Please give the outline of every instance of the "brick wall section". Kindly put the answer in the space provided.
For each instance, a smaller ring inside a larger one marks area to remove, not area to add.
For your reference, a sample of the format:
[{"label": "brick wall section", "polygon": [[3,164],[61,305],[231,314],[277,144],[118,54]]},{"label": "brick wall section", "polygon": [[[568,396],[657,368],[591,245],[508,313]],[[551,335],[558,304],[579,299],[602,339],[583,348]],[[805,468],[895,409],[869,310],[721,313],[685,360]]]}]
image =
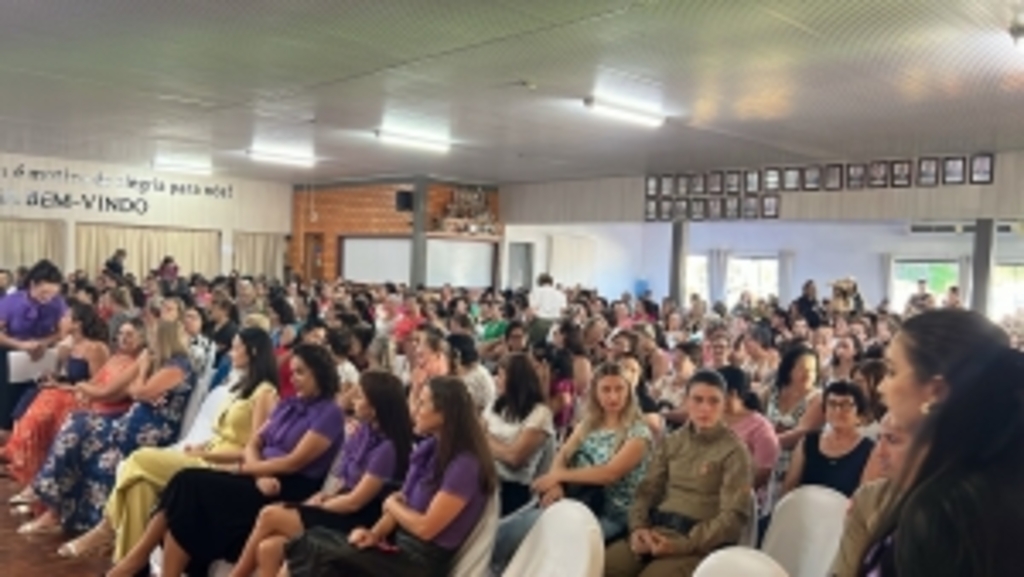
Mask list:
[{"label": "brick wall section", "polygon": [[[414,184],[361,185],[293,192],[293,216],[292,239],[289,245],[288,262],[294,271],[304,270],[303,262],[305,234],[322,234],[324,239],[323,266],[325,279],[337,278],[338,236],[410,236],[412,232],[412,213],[395,211],[395,193],[399,190],[414,190]],[[428,228],[433,218],[442,216],[452,196],[455,186],[445,184],[431,184],[428,190]],[[498,200],[497,192],[488,194],[488,204],[497,215]],[[311,219],[311,204],[315,209],[317,217],[315,222]]]}]

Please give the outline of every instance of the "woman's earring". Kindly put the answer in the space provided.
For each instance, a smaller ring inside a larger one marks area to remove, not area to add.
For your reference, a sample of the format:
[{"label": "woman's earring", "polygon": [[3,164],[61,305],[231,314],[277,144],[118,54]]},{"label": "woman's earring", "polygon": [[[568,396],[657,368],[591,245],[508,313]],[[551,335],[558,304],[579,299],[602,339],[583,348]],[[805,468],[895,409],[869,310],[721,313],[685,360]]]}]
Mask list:
[{"label": "woman's earring", "polygon": [[929,401],[921,404],[920,411],[922,415],[928,415],[932,408],[933,402]]}]

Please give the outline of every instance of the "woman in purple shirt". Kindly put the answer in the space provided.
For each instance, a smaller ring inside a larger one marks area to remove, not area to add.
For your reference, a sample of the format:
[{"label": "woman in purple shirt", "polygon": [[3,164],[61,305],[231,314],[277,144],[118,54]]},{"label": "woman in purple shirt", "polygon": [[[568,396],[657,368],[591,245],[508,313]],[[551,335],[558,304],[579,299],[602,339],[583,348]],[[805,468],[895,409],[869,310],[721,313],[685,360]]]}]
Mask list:
[{"label": "woman in purple shirt", "polygon": [[[256,568],[260,575],[277,575],[284,561],[285,543],[303,535],[300,559],[292,558],[292,575],[330,573],[330,542],[339,538],[344,540],[355,527],[372,524],[381,516],[384,497],[398,485],[405,476],[413,441],[412,423],[401,379],[391,373],[380,371],[367,371],[360,376],[358,386],[353,387],[351,399],[358,424],[347,438],[332,475],[338,489],[319,492],[301,505],[268,505],[261,513],[238,562],[231,573],[231,577],[249,577]],[[317,527],[327,534],[327,539],[305,538],[302,533]],[[308,554],[310,549],[319,550],[319,554]],[[305,564],[303,570],[297,569],[299,563]]]},{"label": "woman in purple shirt", "polygon": [[60,321],[67,309],[66,303],[60,295],[63,278],[58,267],[48,260],[40,260],[27,273],[22,288],[6,296],[0,296],[0,431],[10,431],[12,426],[12,413],[22,395],[36,385],[32,383],[7,383],[8,374],[7,355],[9,351],[25,351],[35,360],[41,359],[46,350],[61,338],[59,327]]},{"label": "woman in purple shirt", "polygon": [[[448,575],[453,559],[481,518],[487,503],[496,490],[497,478],[493,457],[490,453],[475,406],[463,382],[456,377],[434,377],[420,392],[414,419],[416,433],[426,438],[417,445],[410,459],[409,472],[401,491],[390,496],[384,503],[382,517],[370,528],[356,528],[332,553],[331,574],[349,577],[442,577]],[[289,567],[291,577],[306,577],[301,562]],[[293,559],[293,551],[289,545],[288,557]]]},{"label": "woman in purple shirt", "polygon": [[150,554],[162,541],[164,554],[162,576],[207,575],[209,564],[221,558],[232,562],[238,558],[262,508],[275,501],[303,501],[319,490],[344,437],[344,415],[335,398],[340,386],[334,362],[328,350],[320,346],[303,344],[295,348],[291,360],[296,397],[281,400],[259,433],[251,439],[240,462],[223,465],[218,469],[185,469],[174,476],[161,495],[157,509],[140,541],[107,575],[113,577],[130,577],[147,566]]}]

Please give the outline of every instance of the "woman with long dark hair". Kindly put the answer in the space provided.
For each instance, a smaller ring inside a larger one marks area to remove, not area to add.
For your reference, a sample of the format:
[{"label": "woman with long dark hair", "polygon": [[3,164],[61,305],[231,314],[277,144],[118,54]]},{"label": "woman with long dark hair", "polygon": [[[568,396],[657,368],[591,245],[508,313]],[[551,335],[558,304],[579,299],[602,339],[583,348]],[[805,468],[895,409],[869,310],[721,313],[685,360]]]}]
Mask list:
[{"label": "woman with long dark hair", "polygon": [[332,356],[325,348],[315,345],[299,345],[293,350],[292,365],[296,396],[280,401],[261,430],[250,438],[241,460],[220,465],[216,469],[192,468],[182,470],[174,476],[160,496],[159,503],[141,538],[108,576],[130,576],[146,566],[151,551],[163,541],[163,576],[178,577],[186,572],[191,575],[205,575],[209,564],[219,559],[236,561],[262,508],[275,501],[303,501],[319,489],[342,442],[344,415],[334,400],[340,385]]},{"label": "woman with long dark hair", "polygon": [[505,358],[500,364],[496,381],[498,396],[493,405],[487,408],[482,415],[490,448],[495,457],[500,484],[501,515],[504,516],[520,508],[530,500],[532,493],[530,486],[538,472],[545,443],[555,435],[553,416],[544,399],[539,377],[530,360],[525,354],[513,354]]},{"label": "woman with long dark hair", "polygon": [[750,453],[754,470],[754,489],[759,491],[761,498],[771,476],[772,470],[780,453],[778,438],[770,421],[760,413],[760,400],[754,392],[747,372],[737,367],[728,366],[718,369],[718,373],[722,376],[726,385],[724,420],[745,445]]},{"label": "woman with long dark hair", "polygon": [[244,456],[244,448],[254,433],[261,429],[277,402],[277,368],[269,335],[260,329],[247,328],[237,334],[229,354],[233,367],[241,375],[231,389],[231,397],[216,419],[211,440],[202,445],[179,448],[142,448],[132,453],[118,469],[115,486],[107,501],[102,521],[81,537],[62,546],[59,551],[62,557],[77,557],[115,544],[113,560],[118,562],[141,538],[151,511],[156,504],[159,495],[177,472],[190,467],[212,467],[240,462]]},{"label": "woman with long dark hair", "polygon": [[[300,538],[300,543],[292,545],[291,575],[318,575],[331,573],[330,560],[333,554],[330,545],[337,537],[346,538],[355,527],[371,525],[381,516],[383,501],[401,482],[406,473],[413,444],[413,427],[401,381],[392,374],[381,371],[369,371],[362,374],[353,396],[354,416],[358,423],[355,431],[346,439],[340,460],[334,468],[332,480],[336,486],[316,494],[301,505],[272,505],[264,507],[231,576],[248,577],[257,568],[259,575],[277,576],[283,562],[286,542]],[[320,538],[328,531],[327,539]]]},{"label": "woman with long dark hair", "polygon": [[898,497],[882,516],[864,556],[858,575],[913,577],[967,576],[1006,577],[1019,575],[1024,564],[1024,548],[1020,548],[1019,537],[1024,531],[1024,502],[1020,498],[1024,485],[1024,363],[1024,354],[1010,349],[1007,334],[978,313],[956,309],[942,309],[923,313],[907,320],[885,354],[889,371],[880,388],[887,408],[900,423],[920,422],[904,469],[897,482]]},{"label": "woman with long dark hair", "polygon": [[[480,520],[497,484],[494,464],[472,400],[464,384],[455,377],[434,377],[421,388],[414,415],[415,433],[426,438],[419,443],[410,458],[410,468],[401,492],[390,495],[384,503],[382,517],[370,528],[357,528],[337,544],[332,562],[333,574],[349,577],[443,577],[448,575],[456,554]],[[301,549],[288,547],[290,573],[294,577],[304,577],[309,574],[301,572]]]}]

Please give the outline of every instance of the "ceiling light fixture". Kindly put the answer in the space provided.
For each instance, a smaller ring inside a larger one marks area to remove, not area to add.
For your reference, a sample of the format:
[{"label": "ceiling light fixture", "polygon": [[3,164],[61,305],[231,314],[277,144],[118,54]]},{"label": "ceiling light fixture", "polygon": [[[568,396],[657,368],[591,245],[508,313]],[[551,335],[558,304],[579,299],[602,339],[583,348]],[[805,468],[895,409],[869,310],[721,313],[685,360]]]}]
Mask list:
[{"label": "ceiling light fixture", "polygon": [[157,160],[152,163],[153,170],[161,172],[171,172],[185,174],[189,174],[201,176],[210,176],[213,171],[212,167],[209,165],[195,164],[177,163]]},{"label": "ceiling light fixture", "polygon": [[429,151],[439,153],[447,153],[451,147],[450,143],[446,142],[426,139],[377,130],[375,133],[377,137],[381,142],[386,144]]},{"label": "ceiling light fixture", "polygon": [[652,128],[656,128],[662,126],[666,120],[664,116],[622,107],[605,103],[597,102],[593,97],[584,99],[584,105],[593,113],[610,118],[632,123]]},{"label": "ceiling light fixture", "polygon": [[311,156],[303,156],[283,154],[281,153],[249,149],[247,153],[250,159],[254,161],[306,168],[313,168],[317,163],[318,158]]}]

